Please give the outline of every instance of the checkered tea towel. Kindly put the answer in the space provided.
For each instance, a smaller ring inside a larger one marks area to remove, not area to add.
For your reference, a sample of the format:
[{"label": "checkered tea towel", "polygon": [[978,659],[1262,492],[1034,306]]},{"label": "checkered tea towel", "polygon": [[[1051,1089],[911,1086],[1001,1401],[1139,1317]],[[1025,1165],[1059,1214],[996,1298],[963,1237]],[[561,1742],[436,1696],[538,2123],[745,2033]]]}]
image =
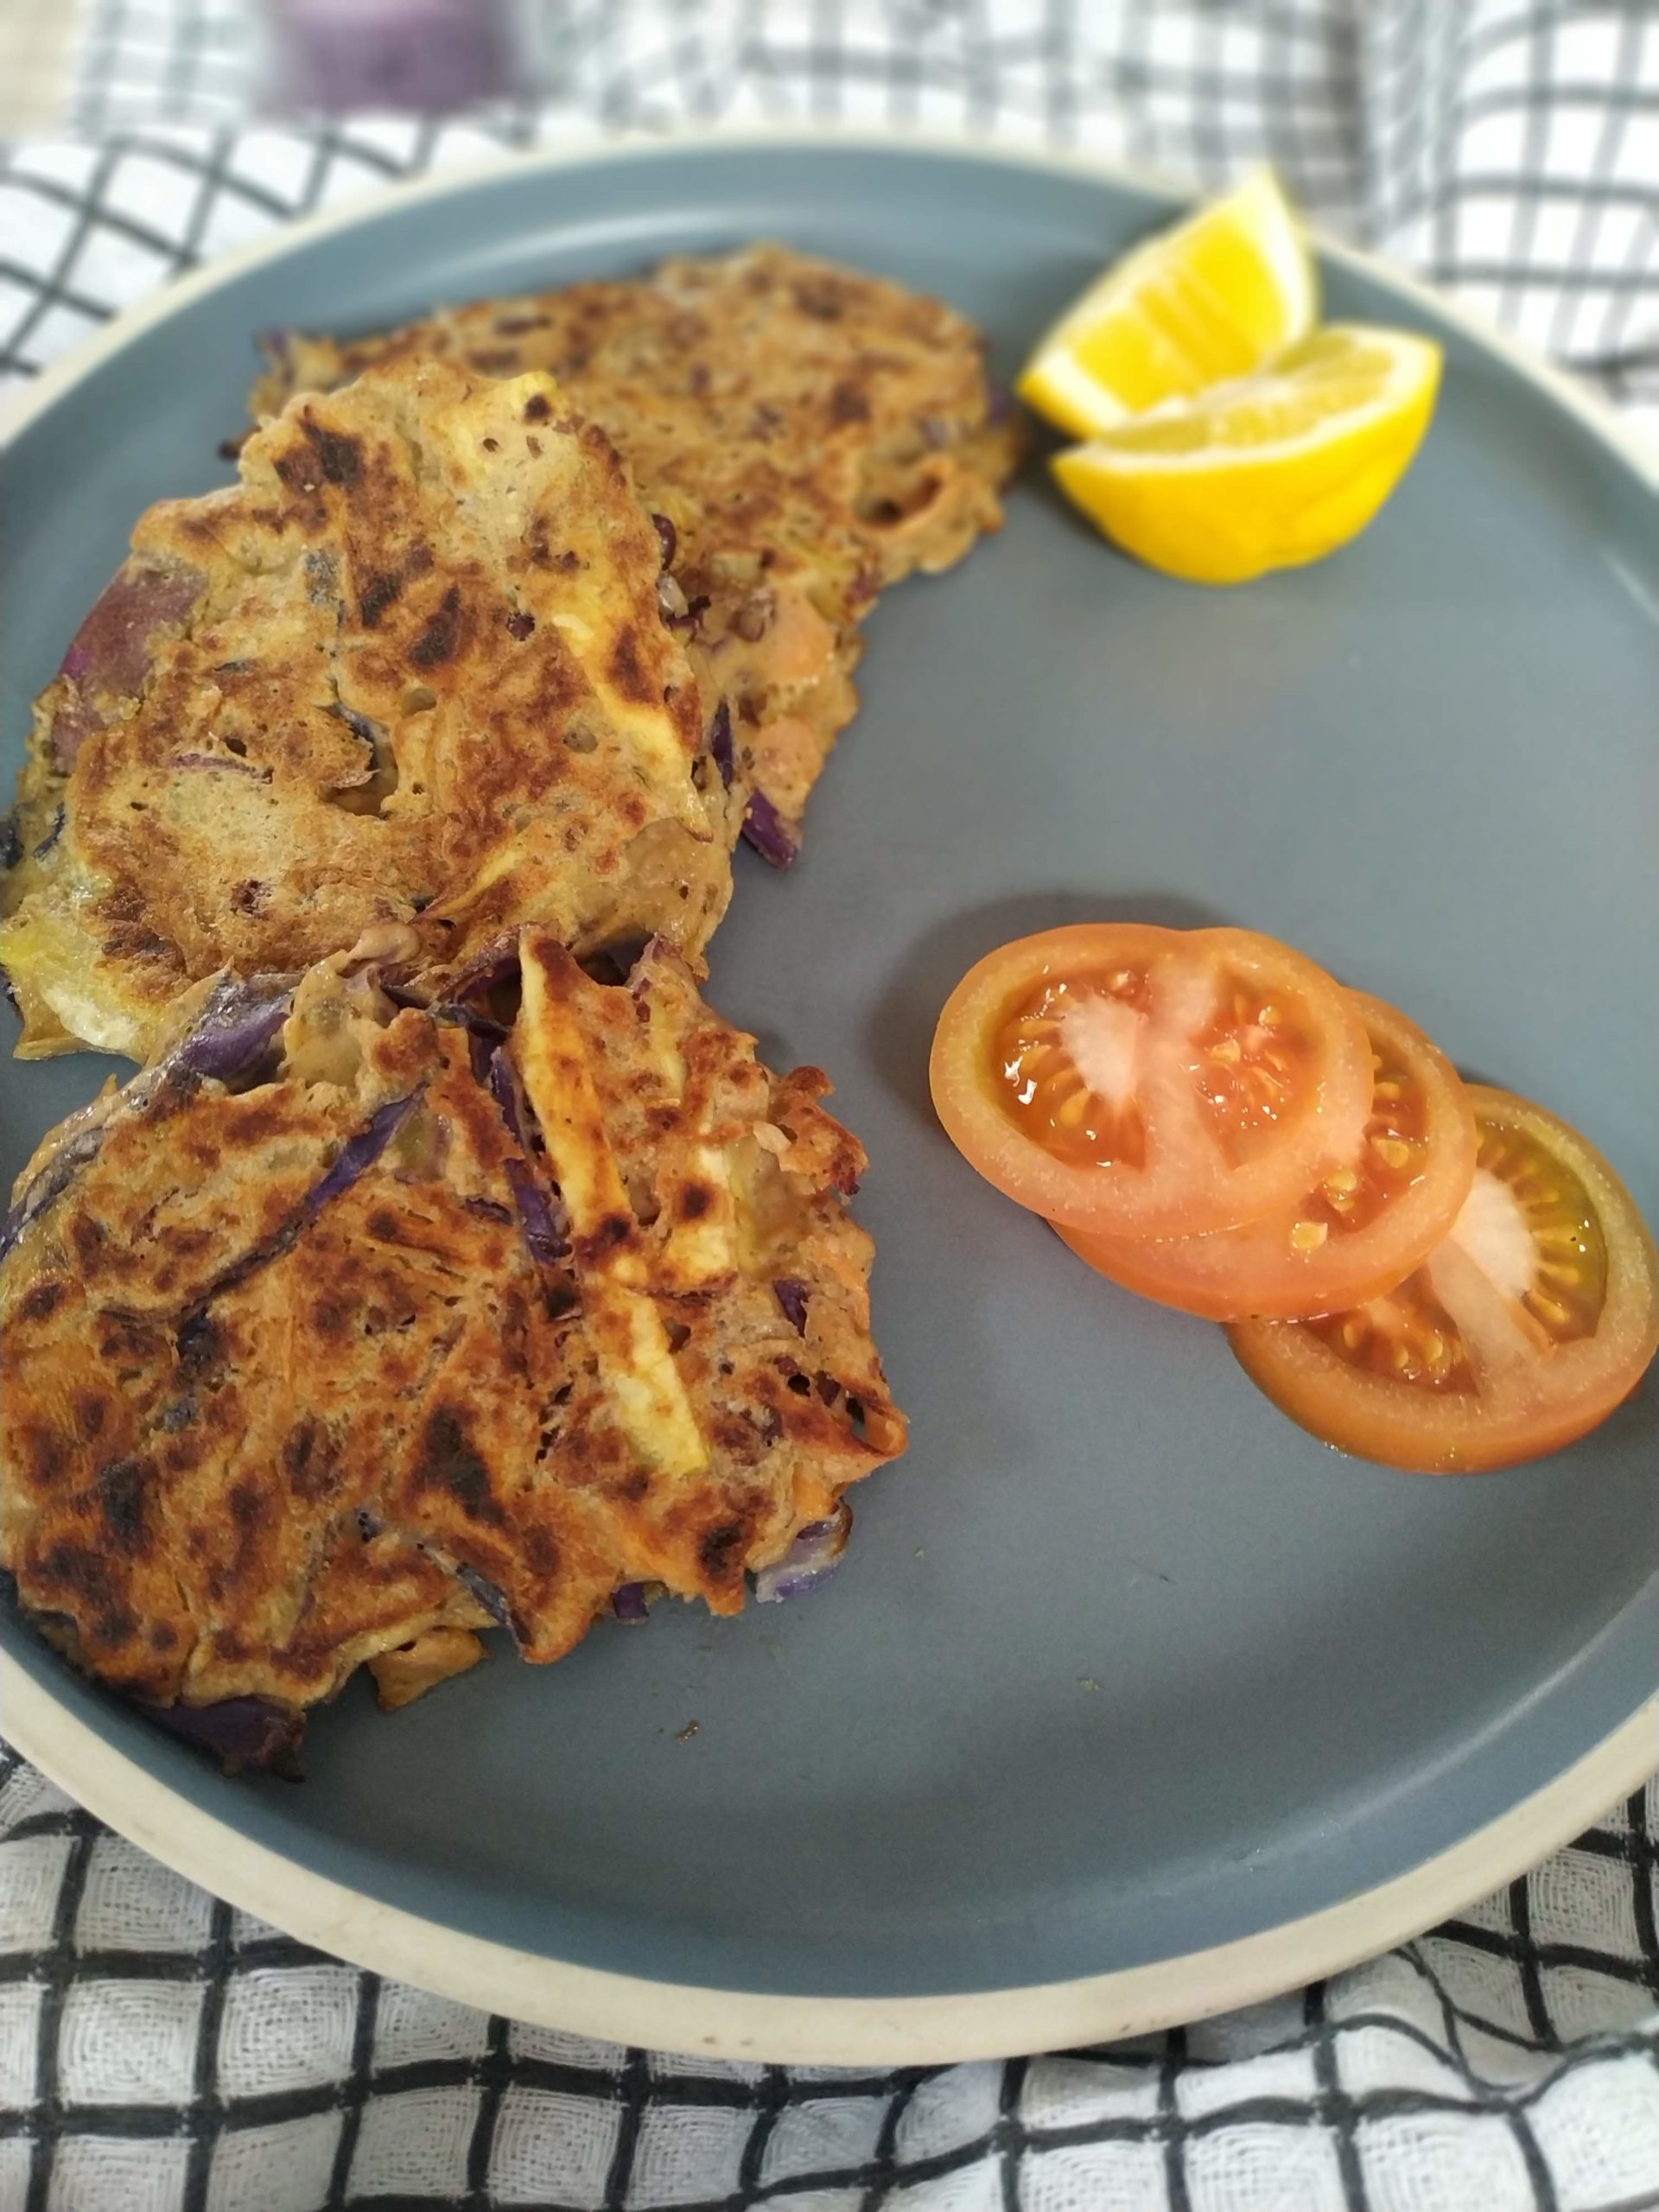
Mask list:
[{"label": "checkered tea towel", "polygon": [[[984,2064],[870,2074],[726,2064],[607,2046],[488,2017],[317,1955],[166,1872],[0,1751],[0,2212],[491,2212],[511,2206],[561,2212],[1631,2212],[1659,2202],[1659,1787],[1631,1800],[1544,1867],[1423,1939],[1319,1987],[1144,2043]],[[73,132],[13,147],[0,172],[0,378],[19,379],[166,277],[278,221],[396,177],[506,144],[583,143],[613,127],[798,118],[971,129],[1122,156],[1210,185],[1268,156],[1315,216],[1415,265],[1659,425],[1659,6],[1542,0],[546,0],[525,17],[544,74],[534,101],[441,124],[365,118],[294,128],[248,120],[249,38],[232,0],[92,0],[73,93]]]}]

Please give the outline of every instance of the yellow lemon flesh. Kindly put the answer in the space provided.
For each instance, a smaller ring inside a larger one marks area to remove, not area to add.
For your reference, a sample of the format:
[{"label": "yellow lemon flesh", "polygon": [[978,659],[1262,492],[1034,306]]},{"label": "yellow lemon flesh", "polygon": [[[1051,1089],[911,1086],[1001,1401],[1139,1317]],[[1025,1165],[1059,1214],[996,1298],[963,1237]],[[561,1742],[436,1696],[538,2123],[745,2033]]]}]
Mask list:
[{"label": "yellow lemon flesh", "polygon": [[1271,173],[1263,168],[1221,200],[1130,253],[1099,279],[1040,342],[1017,383],[1025,403],[1066,432],[1089,437],[1164,401],[1196,393],[1220,380],[1243,377],[1309,333],[1318,315],[1317,276],[1304,234]]},{"label": "yellow lemon flesh", "polygon": [[1053,472],[1070,499],[1123,549],[1147,564],[1182,578],[1211,583],[1241,582],[1270,569],[1312,562],[1348,543],[1371,520],[1405,472],[1429,423],[1440,380],[1440,351],[1432,341],[1400,331],[1338,324],[1302,340],[1262,372],[1158,408],[1055,457]]}]

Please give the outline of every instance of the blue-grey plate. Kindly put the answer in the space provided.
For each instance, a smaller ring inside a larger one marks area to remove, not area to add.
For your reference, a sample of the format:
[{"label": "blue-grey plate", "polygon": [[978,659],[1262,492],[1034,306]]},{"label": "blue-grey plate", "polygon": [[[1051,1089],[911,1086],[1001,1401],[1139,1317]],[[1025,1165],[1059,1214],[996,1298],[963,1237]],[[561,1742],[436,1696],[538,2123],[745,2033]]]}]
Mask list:
[{"label": "blue-grey plate", "polygon": [[[1229,593],[1183,587],[1118,558],[1028,468],[1001,534],[949,576],[896,590],[872,618],[863,709],[815,798],[806,857],[783,878],[744,855],[710,994],[779,1063],[822,1062],[874,1161],[859,1210],[877,1239],[876,1328],[914,1443],[858,1496],[855,1542],[823,1594],[726,1623],[676,1608],[637,1633],[607,1624],[553,1670],[494,1662],[390,1721],[355,1690],[313,1725],[308,1782],[227,1781],[70,1673],[6,1618],[5,1726],[62,1781],[155,1850],[299,1932],[459,1994],[633,2039],[830,2057],[934,2056],[1102,2035],[1283,1985],[1408,1932],[1557,1842],[1659,1760],[1659,1402],[1651,1383],[1592,1437],[1547,1463],[1491,1478],[1426,1480],[1338,1457],[1287,1423],[1236,1368],[1220,1332],[1118,1294],[972,1175],[931,1118],[924,1071],[935,1014],[959,974],[995,944],[1052,923],[1106,916],[1253,925],[1410,1012],[1465,1069],[1541,1098],[1586,1131],[1657,1219],[1659,518],[1650,482],[1586,406],[1419,295],[1347,256],[1325,257],[1329,312],[1432,330],[1448,351],[1444,398],[1421,457],[1374,528],[1336,558]],[[919,146],[799,141],[694,143],[499,168],[299,231],[181,289],[48,378],[0,456],[4,779],[19,762],[28,709],[147,502],[219,482],[264,325],[370,327],[448,298],[551,284],[771,234],[940,293],[987,327],[1002,372],[1103,263],[1170,213],[1157,193],[1087,168]],[[0,1070],[5,1173],[109,1068],[81,1058]]]}]

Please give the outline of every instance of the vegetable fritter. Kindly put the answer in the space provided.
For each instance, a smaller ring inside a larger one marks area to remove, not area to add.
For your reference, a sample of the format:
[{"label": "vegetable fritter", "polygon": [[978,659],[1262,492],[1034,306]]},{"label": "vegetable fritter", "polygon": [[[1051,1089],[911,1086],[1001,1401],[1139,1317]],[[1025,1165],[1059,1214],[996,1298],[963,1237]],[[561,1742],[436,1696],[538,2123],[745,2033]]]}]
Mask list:
[{"label": "vegetable fritter", "polygon": [[25,1015],[25,1057],[89,1045],[145,1058],[173,999],[210,973],[302,969],[352,944],[366,925],[420,914],[451,961],[521,923],[545,924],[578,953],[662,933],[695,959],[727,905],[735,825],[693,671],[659,601],[662,543],[611,444],[543,373],[498,381],[454,362],[403,360],[371,372],[346,391],[298,399],[244,447],[238,486],[155,506],[138,523],[127,564],[88,617],[37,709],[0,925],[0,956]]},{"label": "vegetable fritter", "polygon": [[499,1623],[530,1661],[561,1657],[606,1609],[638,1614],[656,1586],[735,1612],[752,1574],[782,1592],[839,1547],[845,1488],[902,1449],[906,1437],[868,1333],[869,1239],[846,1212],[862,1150],[817,1103],[828,1084],[810,1067],[779,1079],[700,999],[684,963],[658,939],[620,983],[594,982],[550,935],[528,931],[420,1005],[403,965],[340,955],[298,978],[217,979],[158,1063],[55,1132],[24,1172],[0,1245],[0,1554],[27,1615],[70,1659],[234,1760],[280,1764],[292,1755],[307,1711],[366,1662],[393,1705],[477,1658],[477,1631]]},{"label": "vegetable fritter", "polygon": [[858,702],[850,677],[862,651],[858,625],[882,589],[913,571],[946,569],[1002,519],[998,493],[1017,459],[1018,437],[986,374],[981,334],[957,312],[895,284],[764,244],[723,257],[673,259],[646,277],[592,282],[523,299],[485,301],[437,313],[394,333],[344,341],[285,331],[268,341],[270,369],[252,396],[255,413],[270,412],[299,389],[334,387],[377,361],[440,355],[494,376],[545,369],[613,440],[661,527],[670,558],[664,601],[686,644],[709,709],[728,712],[726,764],[748,789],[747,834],[778,865],[794,857],[808,793]]}]

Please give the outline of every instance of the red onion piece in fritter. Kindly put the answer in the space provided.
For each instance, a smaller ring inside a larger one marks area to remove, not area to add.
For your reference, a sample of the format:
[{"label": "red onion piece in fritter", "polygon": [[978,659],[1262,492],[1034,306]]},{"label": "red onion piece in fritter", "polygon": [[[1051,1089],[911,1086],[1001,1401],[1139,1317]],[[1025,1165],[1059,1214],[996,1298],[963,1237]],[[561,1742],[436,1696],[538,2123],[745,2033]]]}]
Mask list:
[{"label": "red onion piece in fritter", "polygon": [[743,835],[764,860],[772,861],[772,868],[788,868],[800,850],[778,810],[763,791],[750,791],[750,802],[743,813]]},{"label": "red onion piece in fritter", "polygon": [[533,1259],[541,1266],[561,1268],[569,1258],[570,1248],[562,1211],[524,1161],[507,1160],[504,1171],[519,1213],[525,1243]]},{"label": "red onion piece in fritter", "polygon": [[216,983],[193,1026],[161,1064],[167,1070],[219,1080],[229,1085],[250,1082],[270,1052],[287,1018],[296,982],[291,976],[267,976],[248,978],[224,977]]},{"label": "red onion piece in fritter", "polygon": [[[120,697],[137,695],[150,667],[150,643],[156,631],[168,625],[183,622],[200,597],[205,581],[198,572],[184,568],[145,568],[128,563],[107,586],[83,620],[66,653],[59,672],[79,686]],[[103,718],[84,696],[61,709],[52,726],[54,764],[67,772],[86,737],[103,724]]]},{"label": "red onion piece in fritter", "polygon": [[771,865],[780,869],[789,867],[798,856],[798,846],[772,804],[764,792],[757,789],[750,792],[741,835]]},{"label": "red onion piece in fritter", "polygon": [[387,740],[387,732],[384,725],[348,704],[344,699],[337,697],[330,711],[346,724],[354,736],[378,753]]},{"label": "red onion piece in fritter", "polygon": [[60,1198],[79,1170],[98,1156],[110,1118],[123,1106],[139,1107],[163,1084],[180,1076],[217,1078],[229,1084],[249,1080],[265,1059],[287,1015],[294,985],[287,977],[226,978],[217,983],[194,1026],[156,1066],[137,1077],[125,1092],[92,1100],[66,1122],[58,1149],[11,1207],[0,1227],[0,1258],[3,1258],[38,1216]]},{"label": "red onion piece in fritter", "polygon": [[97,1116],[92,1125],[65,1139],[47,1165],[20,1195],[0,1224],[0,1260],[5,1257],[35,1219],[61,1194],[81,1168],[95,1159],[101,1149],[111,1101],[97,1100],[79,1110],[81,1116]]},{"label": "red onion piece in fritter", "polygon": [[511,1610],[506,1596],[495,1583],[467,1563],[460,1561],[454,1569],[457,1578],[499,1625],[511,1630],[512,1626]]},{"label": "red onion piece in fritter", "polygon": [[487,1065],[487,1086],[511,1135],[526,1154],[531,1152],[529,1109],[510,1054],[504,1045],[493,1051]]},{"label": "red onion piece in fritter", "polygon": [[499,1025],[468,1014],[462,1009],[456,1009],[467,1033],[470,1065],[474,1079],[481,1084],[487,1083],[491,1060],[505,1041],[508,1033]]},{"label": "red onion piece in fritter", "polygon": [[556,1188],[545,1186],[530,1163],[534,1149],[534,1117],[505,1044],[493,1052],[487,1066],[487,1084],[507,1128],[526,1156],[523,1160],[509,1160],[504,1163],[504,1172],[519,1215],[526,1245],[538,1266],[562,1269],[569,1256],[569,1226]]},{"label": "red onion piece in fritter", "polygon": [[850,1509],[843,1501],[833,1515],[803,1527],[782,1559],[755,1573],[753,1591],[758,1603],[780,1602],[804,1594],[821,1586],[833,1574],[846,1545],[853,1520]]},{"label": "red onion piece in fritter", "polygon": [[709,732],[709,750],[719,770],[723,785],[729,789],[734,776],[734,756],[732,719],[728,702],[722,698],[716,709]]},{"label": "red onion piece in fritter", "polygon": [[[366,1126],[346,1141],[327,1173],[308,1194],[301,1206],[275,1233],[251,1244],[218,1276],[178,1325],[177,1338],[181,1361],[190,1367],[213,1360],[219,1336],[207,1306],[291,1250],[327,1205],[347,1191],[373,1166],[420,1100],[419,1090],[404,1097],[386,1103],[372,1113]],[[166,1080],[166,1065],[151,1071],[152,1080]]]},{"label": "red onion piece in fritter", "polygon": [[307,1203],[307,1211],[314,1217],[326,1205],[348,1190],[378,1160],[418,1101],[418,1092],[389,1102],[373,1111],[365,1128],[347,1140],[323,1179],[313,1188]]},{"label": "red onion piece in fritter", "polygon": [[168,1732],[215,1755],[232,1774],[245,1768],[260,1769],[295,1781],[301,1777],[299,1753],[304,1731],[304,1715],[289,1711],[261,1696],[242,1696],[201,1707],[143,1707]]},{"label": "red onion piece in fritter", "polygon": [[520,964],[516,939],[491,946],[456,974],[449,986],[449,1000],[461,1005],[502,983],[517,979]]},{"label": "red onion piece in fritter", "polygon": [[772,1287],[779,1305],[786,1318],[799,1334],[805,1334],[810,1293],[807,1286],[798,1279],[780,1278],[774,1281]]}]

